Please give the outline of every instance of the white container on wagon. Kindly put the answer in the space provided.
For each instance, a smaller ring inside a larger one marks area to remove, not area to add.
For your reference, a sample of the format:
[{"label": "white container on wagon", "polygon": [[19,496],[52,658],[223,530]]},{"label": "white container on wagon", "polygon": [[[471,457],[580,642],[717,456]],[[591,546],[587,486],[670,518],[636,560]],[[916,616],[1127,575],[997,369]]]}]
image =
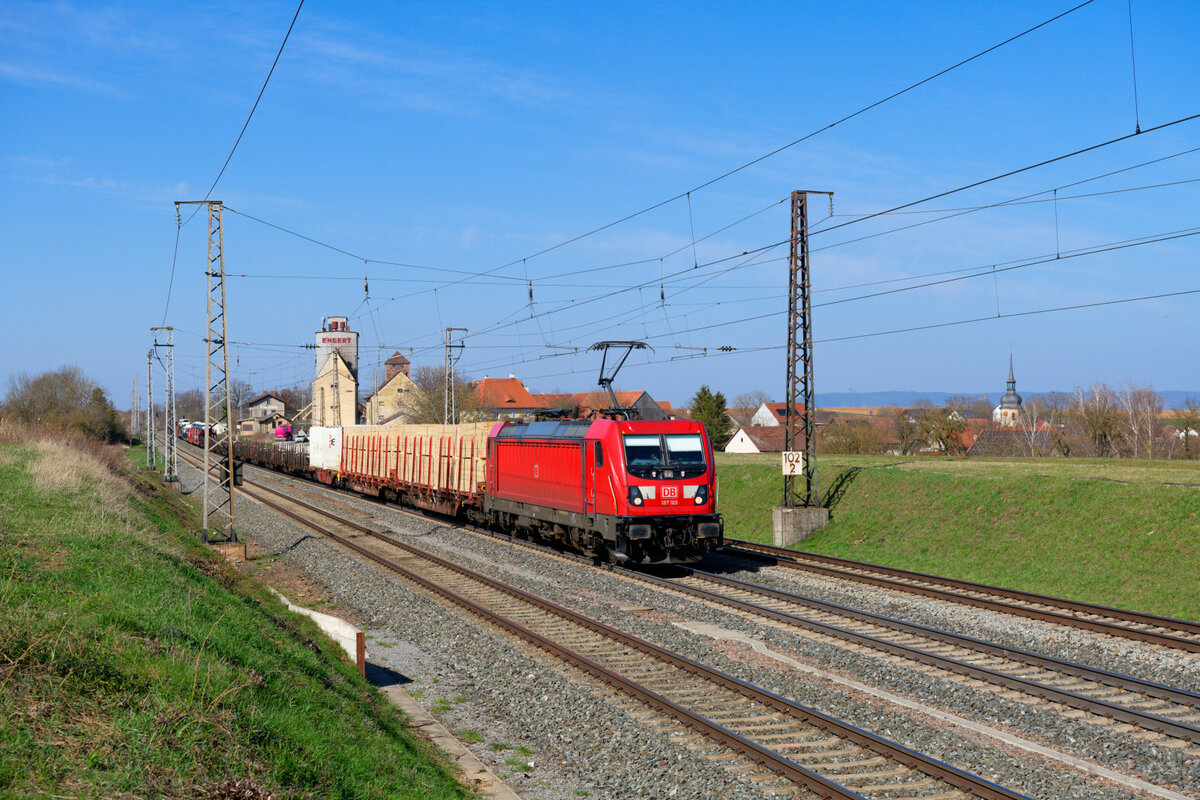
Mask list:
[{"label": "white container on wagon", "polygon": [[309,432],[309,455],[311,468],[322,469],[337,472],[341,466],[343,428],[339,427],[312,427]]}]

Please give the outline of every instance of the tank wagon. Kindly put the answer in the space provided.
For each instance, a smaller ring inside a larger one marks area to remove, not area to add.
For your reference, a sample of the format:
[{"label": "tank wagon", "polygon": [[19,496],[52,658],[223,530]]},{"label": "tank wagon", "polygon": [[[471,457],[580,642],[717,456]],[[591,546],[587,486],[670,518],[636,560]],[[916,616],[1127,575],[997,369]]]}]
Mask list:
[{"label": "tank wagon", "polygon": [[235,444],[236,457],[393,502],[463,518],[511,534],[553,540],[587,554],[630,564],[692,563],[723,544],[723,524],[717,508],[717,489],[712,448],[702,424],[688,420],[656,421],[596,419],[518,423],[511,422],[441,425],[314,427],[310,432],[307,459],[297,456],[298,449]]}]

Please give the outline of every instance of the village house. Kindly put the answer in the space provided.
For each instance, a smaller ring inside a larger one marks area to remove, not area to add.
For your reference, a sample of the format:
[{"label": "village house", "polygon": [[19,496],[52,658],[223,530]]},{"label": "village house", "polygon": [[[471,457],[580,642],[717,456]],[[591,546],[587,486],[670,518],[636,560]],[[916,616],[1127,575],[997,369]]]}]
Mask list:
[{"label": "village house", "polygon": [[382,385],[364,400],[366,424],[375,425],[403,424],[411,421],[406,412],[410,394],[419,390],[410,376],[410,360],[396,351],[385,363],[385,377]]},{"label": "village house", "polygon": [[244,416],[238,421],[237,430],[238,435],[272,435],[276,427],[282,423],[291,423],[286,414],[286,402],[277,394],[273,392],[265,392],[247,403]]}]

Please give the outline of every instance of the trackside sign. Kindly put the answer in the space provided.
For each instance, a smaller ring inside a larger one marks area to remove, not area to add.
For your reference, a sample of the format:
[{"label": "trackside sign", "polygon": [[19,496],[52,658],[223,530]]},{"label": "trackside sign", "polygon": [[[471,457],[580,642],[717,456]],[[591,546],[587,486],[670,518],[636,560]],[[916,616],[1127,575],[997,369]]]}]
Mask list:
[{"label": "trackside sign", "polygon": [[784,476],[795,475],[800,475],[804,473],[804,464],[805,452],[801,451],[784,451],[782,454],[782,473]]}]

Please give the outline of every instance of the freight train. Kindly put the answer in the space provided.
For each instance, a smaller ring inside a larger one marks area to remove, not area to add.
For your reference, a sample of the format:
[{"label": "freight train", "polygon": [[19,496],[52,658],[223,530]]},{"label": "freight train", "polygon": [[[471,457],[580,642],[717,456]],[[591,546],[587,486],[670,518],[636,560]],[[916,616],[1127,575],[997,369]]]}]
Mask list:
[{"label": "freight train", "polygon": [[597,419],[434,425],[313,427],[307,445],[235,443],[235,458],[400,504],[431,510],[514,535],[555,541],[588,555],[628,564],[694,563],[723,544],[723,522],[718,512],[714,454],[703,424],[688,420],[661,421]]}]

